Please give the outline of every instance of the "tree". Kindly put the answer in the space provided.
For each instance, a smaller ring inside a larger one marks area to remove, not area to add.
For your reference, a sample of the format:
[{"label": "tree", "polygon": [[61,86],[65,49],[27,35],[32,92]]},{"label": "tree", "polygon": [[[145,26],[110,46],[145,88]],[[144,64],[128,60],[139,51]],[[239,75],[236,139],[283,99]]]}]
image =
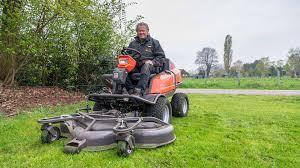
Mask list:
[{"label": "tree", "polygon": [[259,74],[258,69],[257,71],[256,67],[259,62],[259,60],[256,60],[252,63],[245,63],[243,66],[243,70],[242,72],[243,76],[258,76]]},{"label": "tree", "polygon": [[275,65],[276,69],[280,72],[281,75],[284,67],[284,60],[279,60],[277,61],[276,61]]},{"label": "tree", "polygon": [[261,58],[258,62],[256,66],[256,68],[258,71],[261,77],[267,76],[265,75],[267,74],[270,67],[270,64],[269,57],[263,57],[265,58]]},{"label": "tree", "polygon": [[288,59],[287,63],[289,66],[292,76],[293,77],[297,77],[297,74],[300,74],[300,48],[297,48],[293,49],[293,48],[289,50],[288,55]]},{"label": "tree", "polygon": [[101,84],[101,74],[106,73],[111,69],[115,62],[115,56],[120,49],[128,43],[134,32],[134,25],[142,17],[138,16],[133,20],[126,20],[125,12],[125,8],[136,3],[125,3],[121,0],[107,0],[103,1],[97,0],[56,0],[52,1],[48,0],[3,0],[0,4],[0,38],[0,82],[6,85],[10,85],[14,84],[16,78],[17,84],[26,85],[53,85],[57,86],[78,85]]},{"label": "tree", "polygon": [[288,61],[283,67],[284,72],[285,70],[286,75],[293,76],[293,73],[291,67],[288,63]]},{"label": "tree", "polygon": [[238,61],[234,62],[232,68],[235,73],[240,73],[242,71],[243,67],[243,62],[240,60],[236,60]]},{"label": "tree", "polygon": [[17,48],[19,45],[18,36],[20,31],[21,15],[22,6],[23,2],[20,0],[1,0],[1,12],[0,18],[1,16],[0,43],[0,65],[1,69],[0,76],[0,80],[3,79],[3,84],[8,85],[12,85],[14,82],[16,74],[21,64],[19,63],[21,58],[20,57],[21,54]]},{"label": "tree", "polygon": [[224,67],[222,64],[218,64],[214,66],[213,66],[211,70],[211,72],[212,76],[217,77],[224,77],[225,72]]},{"label": "tree", "polygon": [[199,69],[204,69],[205,71],[205,77],[209,77],[210,72],[212,67],[216,65],[218,62],[218,55],[215,49],[213,48],[205,47],[207,48],[203,48],[202,51],[198,51],[197,53],[197,57],[194,64],[199,65]]},{"label": "tree", "polygon": [[280,83],[281,76],[283,75],[282,70],[283,72],[283,67],[284,63],[283,60],[277,60],[279,61],[274,61],[270,62],[270,65],[268,75],[271,76],[276,76],[277,80],[277,85],[281,84]]},{"label": "tree", "polygon": [[232,60],[232,58],[233,50],[231,49],[232,45],[232,37],[229,35],[227,35],[225,39],[224,48],[224,67],[227,74],[228,75],[229,73]]}]

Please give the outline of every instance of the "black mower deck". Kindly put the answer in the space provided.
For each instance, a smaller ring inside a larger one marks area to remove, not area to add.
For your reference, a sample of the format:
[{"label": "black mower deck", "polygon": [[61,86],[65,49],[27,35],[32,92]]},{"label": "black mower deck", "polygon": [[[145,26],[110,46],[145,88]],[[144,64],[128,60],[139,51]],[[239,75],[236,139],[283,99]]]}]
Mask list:
[{"label": "black mower deck", "polygon": [[78,153],[82,150],[96,151],[110,149],[116,147],[119,154],[124,155],[131,154],[135,148],[154,148],[171,143],[175,140],[173,126],[158,119],[153,117],[117,117],[113,115],[108,115],[89,113],[84,113],[80,112],[75,114],[58,116],[59,117],[45,118],[37,121],[42,125],[42,142],[49,143],[62,137],[67,137],[71,140],[65,145],[64,150],[67,153]]}]

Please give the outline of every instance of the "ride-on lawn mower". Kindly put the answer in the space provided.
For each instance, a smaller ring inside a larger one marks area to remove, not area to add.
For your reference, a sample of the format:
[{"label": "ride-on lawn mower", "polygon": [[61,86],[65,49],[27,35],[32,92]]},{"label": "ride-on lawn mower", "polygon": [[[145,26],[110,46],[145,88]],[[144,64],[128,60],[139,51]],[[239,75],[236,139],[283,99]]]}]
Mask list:
[{"label": "ride-on lawn mower", "polygon": [[[38,120],[42,127],[41,139],[43,143],[50,143],[62,137],[67,137],[72,140],[64,145],[64,152],[69,153],[79,153],[82,149],[96,151],[110,149],[116,147],[119,155],[126,156],[132,154],[135,148],[154,148],[171,143],[175,140],[174,130],[171,121],[172,115],[178,117],[186,117],[189,109],[189,101],[187,96],[183,93],[175,93],[177,86],[181,84],[182,80],[180,70],[175,68],[174,64],[167,59],[163,59],[161,64],[153,66],[157,69],[157,74],[151,75],[149,84],[143,96],[137,96],[129,93],[125,88],[125,82],[128,75],[135,81],[138,81],[141,74],[132,72],[141,56],[138,51],[130,48],[122,49],[122,55],[118,56],[118,67],[114,69],[113,74],[107,74],[103,75],[109,86],[100,93],[95,93],[87,95],[87,99],[95,102],[93,110],[89,107],[81,109],[76,114],[57,116],[59,117],[46,118]],[[172,96],[171,104],[167,98]]]}]

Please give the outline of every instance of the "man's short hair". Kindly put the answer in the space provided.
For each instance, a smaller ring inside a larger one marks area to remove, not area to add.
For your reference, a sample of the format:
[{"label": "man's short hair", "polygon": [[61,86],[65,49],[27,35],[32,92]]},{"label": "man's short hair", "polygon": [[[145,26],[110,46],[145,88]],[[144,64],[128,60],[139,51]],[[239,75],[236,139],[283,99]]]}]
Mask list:
[{"label": "man's short hair", "polygon": [[149,27],[147,23],[143,22],[141,22],[137,24],[136,27],[136,31],[138,31],[138,28],[141,26],[145,26],[148,31],[149,31]]}]

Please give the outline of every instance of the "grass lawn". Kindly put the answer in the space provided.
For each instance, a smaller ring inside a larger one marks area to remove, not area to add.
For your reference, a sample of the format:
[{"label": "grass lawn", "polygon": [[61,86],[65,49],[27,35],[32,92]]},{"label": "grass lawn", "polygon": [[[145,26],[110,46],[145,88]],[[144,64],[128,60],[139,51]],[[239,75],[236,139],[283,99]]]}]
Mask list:
[{"label": "grass lawn", "polygon": [[156,149],[137,149],[133,155],[127,158],[119,158],[114,150],[99,152],[82,152],[76,155],[63,154],[63,147],[64,141],[57,141],[50,145],[40,144],[40,126],[35,120],[47,116],[53,116],[61,114],[72,113],[81,104],[64,106],[58,106],[52,109],[46,108],[39,108],[30,113],[20,115],[14,118],[0,118],[0,167],[6,168],[11,167],[107,167],[239,167],[280,167],[284,168],[293,167],[300,167],[300,97],[248,96],[241,95],[237,96],[223,95],[189,95],[190,99],[190,115],[186,118],[173,118],[173,122],[175,129],[177,140],[172,144]]},{"label": "grass lawn", "polygon": [[240,86],[238,86],[238,83],[236,78],[218,78],[198,79],[186,78],[181,86],[181,88],[199,88],[218,89],[264,89],[275,90],[273,89],[280,90],[300,90],[300,78],[293,78],[285,77],[281,79],[279,83],[275,77],[269,78],[258,78],[252,77],[254,78],[241,78],[240,82]]}]

